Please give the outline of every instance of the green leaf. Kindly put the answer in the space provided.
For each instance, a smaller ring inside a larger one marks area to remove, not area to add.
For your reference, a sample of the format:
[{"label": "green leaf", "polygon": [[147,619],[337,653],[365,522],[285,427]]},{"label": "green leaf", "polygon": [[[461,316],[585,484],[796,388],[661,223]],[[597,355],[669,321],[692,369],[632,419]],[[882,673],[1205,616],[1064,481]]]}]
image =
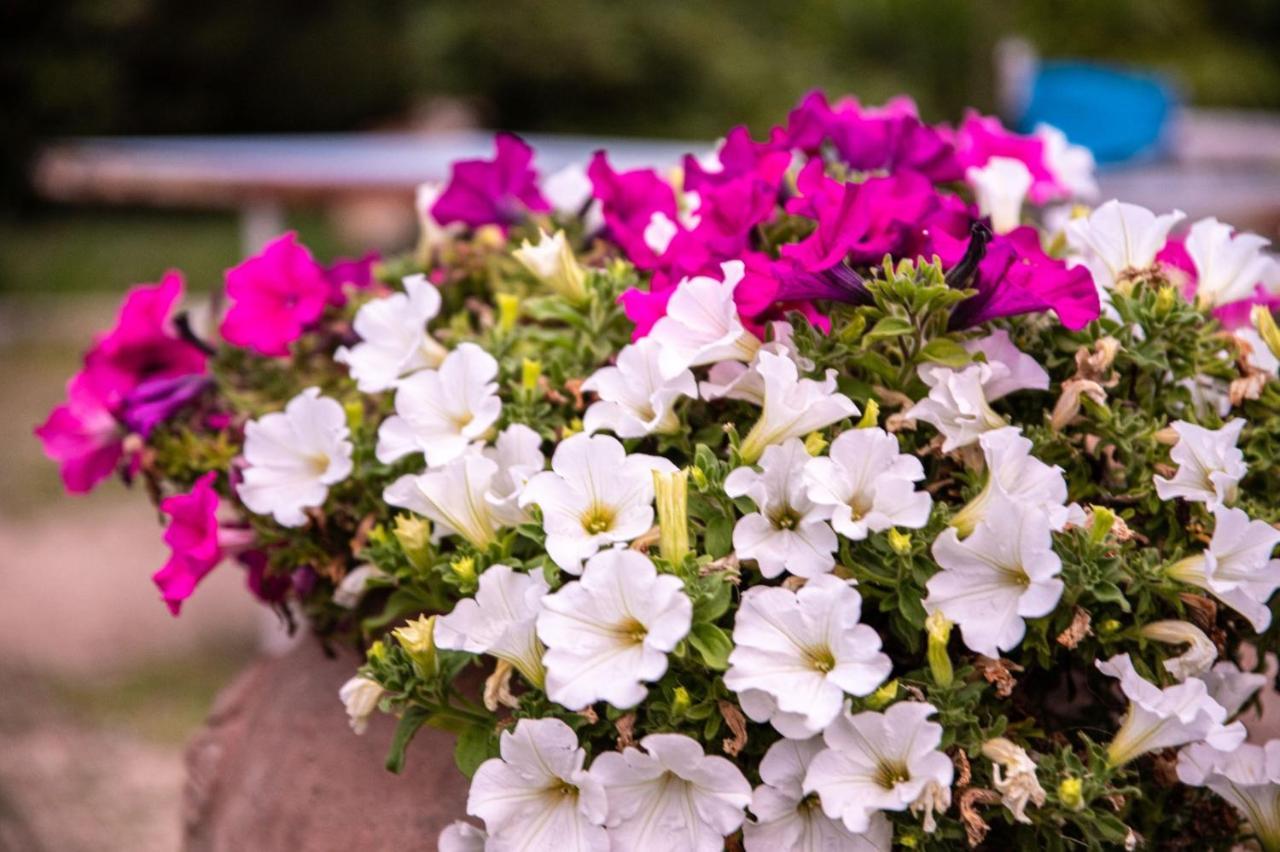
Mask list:
[{"label": "green leaf", "polygon": [[731,603],[732,593],[730,583],[719,578],[709,592],[704,594],[697,599],[694,606],[693,617],[693,622],[713,622],[719,619],[728,609]]},{"label": "green leaf", "polygon": [[914,331],[914,327],[911,322],[903,318],[894,316],[887,316],[882,318],[863,336],[863,340],[870,340],[907,335]]},{"label": "green leaf", "polygon": [[455,762],[459,770],[470,779],[484,761],[498,754],[497,739],[493,730],[486,726],[474,725],[463,731],[455,744]]},{"label": "green leaf", "polygon": [[706,665],[715,670],[725,670],[728,666],[728,657],[733,648],[732,642],[727,634],[720,628],[710,623],[702,623],[694,626],[689,636],[690,644],[698,651]]},{"label": "green leaf", "polygon": [[386,768],[393,773],[398,773],[402,771],[405,760],[405,753],[408,745],[417,732],[427,720],[428,713],[424,708],[417,706],[410,706],[405,711],[398,722],[385,763]]},{"label": "green leaf", "polygon": [[971,356],[960,344],[950,338],[940,337],[929,341],[922,349],[918,356],[917,361],[927,361],[955,368],[963,367],[971,362]]},{"label": "green leaf", "polygon": [[728,555],[732,548],[732,539],[733,521],[731,517],[722,516],[712,519],[707,527],[705,538],[705,546],[707,551],[713,558],[718,559]]}]

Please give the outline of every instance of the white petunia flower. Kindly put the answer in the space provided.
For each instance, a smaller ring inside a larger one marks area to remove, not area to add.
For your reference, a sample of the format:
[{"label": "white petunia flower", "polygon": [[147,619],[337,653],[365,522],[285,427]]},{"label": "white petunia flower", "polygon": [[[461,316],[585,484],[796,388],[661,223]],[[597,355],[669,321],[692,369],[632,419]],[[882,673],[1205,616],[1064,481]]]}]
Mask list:
[{"label": "white petunia flower", "polygon": [[681,423],[674,410],[674,404],[681,397],[697,398],[697,384],[691,371],[684,369],[670,377],[664,376],[660,367],[661,345],[650,337],[626,346],[618,353],[615,366],[601,367],[582,384],[582,390],[596,393],[600,398],[587,409],[583,419],[584,431],[591,433],[607,429],[622,438],[639,438],[654,433],[669,434],[679,430]]},{"label": "white petunia flower", "polygon": [[1067,505],[1068,489],[1060,467],[1048,465],[1031,455],[1032,443],[1015,427],[1003,427],[982,434],[978,440],[984,455],[986,474],[986,482],[982,490],[952,518],[951,524],[964,537],[989,514],[993,505],[1014,504],[1029,507],[1044,515],[1053,531],[1062,531],[1072,515],[1072,507]]},{"label": "white petunia flower", "polygon": [[985,520],[963,541],[954,528],[947,528],[934,542],[932,553],[942,570],[929,579],[924,607],[930,612],[939,611],[959,626],[966,647],[993,659],[1019,645],[1025,633],[1025,618],[1042,617],[1052,612],[1062,595],[1061,561],[1052,548],[1052,537],[1047,518],[1033,507],[1003,502],[992,507]]},{"label": "white petunia flower", "polygon": [[396,414],[384,421],[379,429],[376,453],[379,462],[390,463],[418,450],[425,454],[428,467],[438,467],[464,454],[473,443],[481,440],[500,415],[502,404],[496,392],[497,361],[477,345],[468,342],[461,344],[445,358],[438,370],[423,370],[403,380],[398,386],[395,397]]},{"label": "white petunia flower", "polygon": [[1264,251],[1271,241],[1253,233],[1235,233],[1232,227],[1212,217],[1195,222],[1189,230],[1185,243],[1186,250],[1197,270],[1196,303],[1206,309],[1254,297],[1258,285],[1271,292],[1280,287],[1280,263]]},{"label": "white petunia flower", "polygon": [[888,677],[893,664],[880,650],[880,638],[872,627],[859,623],[861,596],[848,582],[830,575],[819,575],[794,592],[782,587],[756,586],[743,594],[733,629],[734,648],[729,657],[729,668],[724,677],[725,685],[736,692],[758,690],[770,695],[781,712],[802,715],[809,735],[822,731],[840,712],[846,693],[861,696],[870,694]]},{"label": "white petunia flower", "polygon": [[608,852],[610,844],[604,825],[608,812],[605,790],[599,781],[583,768],[585,755],[572,728],[557,718],[520,719],[513,730],[503,731],[500,740],[500,757],[485,761],[476,771],[467,800],[467,813],[483,819],[489,836],[484,849],[499,852],[522,850],[549,852]]},{"label": "white petunia flower", "polygon": [[368,302],[359,309],[352,326],[362,341],[353,347],[342,346],[334,353],[334,360],[347,365],[361,392],[371,393],[394,388],[402,378],[419,370],[440,366],[448,351],[431,337],[426,328],[427,322],[439,314],[441,299],[438,289],[419,273],[403,278],[404,291]]},{"label": "white petunia flower", "polygon": [[429,257],[437,249],[461,231],[463,227],[461,223],[452,223],[447,226],[441,226],[432,213],[435,204],[444,190],[443,184],[433,181],[428,181],[417,186],[415,196],[415,209],[420,230],[419,241],[419,252]]},{"label": "white petunia flower", "polygon": [[973,443],[984,433],[1007,425],[1006,421],[992,409],[983,386],[993,379],[993,365],[980,363],[970,365],[958,371],[949,368],[933,367],[922,367],[919,371],[921,377],[930,388],[929,394],[904,413],[908,419],[925,421],[933,425],[944,437],[943,452],[950,452]]},{"label": "white petunia flower", "polygon": [[663,375],[673,376],[690,367],[730,360],[750,362],[762,343],[743,326],[733,297],[734,291],[745,274],[742,261],[730,261],[722,264],[722,282],[707,276],[688,277],[679,282],[667,305],[666,314],[656,322],[649,336],[660,344],[662,349],[661,360]]},{"label": "white petunia flower", "polygon": [[983,167],[970,167],[966,172],[966,180],[974,192],[980,215],[990,217],[992,229],[996,234],[1005,234],[1020,226],[1022,207],[1034,179],[1025,164],[1020,160],[997,156],[990,158]]},{"label": "white petunia flower", "polygon": [[619,708],[630,708],[642,701],[648,691],[644,683],[658,680],[667,671],[667,656],[689,632],[693,608],[680,580],[672,575],[658,575],[650,559],[635,551],[611,548],[589,559],[580,580],[569,583],[544,599],[537,620],[537,634],[548,649],[544,657],[547,697],[572,710],[580,710],[602,699]]},{"label": "white petunia flower", "polygon": [[1112,766],[1120,766],[1145,753],[1202,741],[1222,750],[1234,749],[1245,738],[1245,730],[1238,721],[1224,726],[1227,715],[1225,708],[1210,697],[1205,682],[1195,677],[1163,689],[1142,677],[1134,668],[1128,653],[1095,662],[1099,671],[1118,680],[1122,691],[1130,703],[1125,718],[1108,748],[1108,760]]},{"label": "white petunia flower", "polygon": [[824,748],[820,737],[803,740],[780,740],[771,746],[761,761],[759,768],[762,784],[754,790],[750,807],[757,821],[748,821],[744,827],[745,852],[776,852],[781,849],[799,852],[888,852],[892,844],[892,826],[883,814],[874,814],[867,832],[859,834],[851,833],[843,823],[828,817],[803,791],[803,781],[812,759]]},{"label": "white petunia flower", "polygon": [[543,179],[540,189],[543,195],[557,213],[576,216],[587,203],[592,200],[593,186],[585,168],[580,163],[574,163],[560,169]]},{"label": "white petunia flower", "polygon": [[1247,364],[1254,369],[1276,376],[1280,376],[1280,361],[1256,329],[1252,327],[1238,328],[1233,332],[1236,337],[1243,340],[1248,346],[1250,350],[1245,358]]},{"label": "white petunia flower", "polygon": [[751,787],[739,769],[723,757],[705,755],[701,745],[692,738],[678,734],[659,733],[640,739],[642,750],[630,746],[621,752],[607,752],[596,757],[590,773],[604,785],[608,801],[609,838],[614,852],[675,852],[721,852],[725,837],[740,829],[745,819],[744,809],[751,801]]},{"label": "white petunia flower", "polygon": [[833,440],[827,457],[811,459],[805,466],[804,477],[809,499],[825,508],[834,530],[852,540],[863,540],[870,534],[895,527],[920,528],[928,522],[933,501],[927,492],[915,490],[914,483],[924,479],[923,467],[917,458],[901,452],[897,438],[881,429],[874,427],[845,431]]},{"label": "white petunia flower", "polygon": [[759,510],[739,518],[733,530],[733,546],[739,558],[756,560],[764,577],[775,577],[785,571],[804,577],[813,577],[830,571],[835,563],[833,554],[839,545],[835,535],[825,521],[825,512],[808,498],[804,484],[805,463],[812,460],[800,439],[792,439],[783,444],[766,448],[760,460],[760,472],[748,467],[736,468],[724,480],[724,492],[732,498],[748,495]]},{"label": "white petunia flower", "polygon": [[1070,143],[1063,132],[1054,126],[1042,123],[1037,125],[1033,133],[1045,143],[1044,162],[1046,167],[1053,175],[1056,182],[1067,189],[1073,198],[1087,200],[1097,197],[1099,190],[1095,175],[1096,163],[1093,154],[1088,148]]},{"label": "white petunia flower", "polygon": [[527,239],[522,242],[521,247],[513,252],[513,256],[533,275],[558,294],[576,303],[581,303],[587,296],[585,271],[576,259],[563,230],[557,230],[553,236],[540,229],[538,245],[533,245]]},{"label": "white petunia flower", "polygon": [[497,463],[498,469],[485,498],[500,516],[510,522],[523,522],[529,520],[529,515],[519,504],[519,498],[529,479],[544,469],[545,457],[541,450],[542,438],[531,428],[523,424],[512,424],[500,433],[492,446],[483,449],[481,454]]},{"label": "white petunia flower", "polygon": [[538,473],[530,479],[520,497],[521,506],[538,505],[542,512],[547,552],[559,567],[572,574],[580,573],[582,561],[609,544],[629,542],[648,531],[653,523],[653,471],[675,472],[675,466],[666,459],[642,454],[627,455],[621,443],[611,436],[576,434],[560,443],[553,454],[551,470]]},{"label": "white petunia flower", "polygon": [[519,572],[505,565],[495,564],[480,574],[475,598],[460,599],[451,613],[436,617],[434,637],[437,647],[493,656],[514,666],[530,684],[541,688],[544,682],[543,648],[536,635],[536,621],[549,586],[541,571]]},{"label": "white petunia flower", "polygon": [[928,703],[905,701],[894,704],[883,712],[842,713],[822,734],[827,748],[813,758],[803,783],[804,793],[818,793],[823,811],[855,833],[867,832],[877,811],[903,811],[925,797],[932,802],[948,801],[954,768],[949,756],[938,749],[943,730],[941,725],[927,720],[937,711]]},{"label": "white petunia flower", "polygon": [[362,676],[355,676],[346,681],[339,689],[339,698],[343,702],[351,728],[358,736],[366,732],[369,719],[386,691],[377,682]]},{"label": "white petunia flower", "polygon": [[722,398],[742,400],[762,407],[764,400],[764,379],[756,368],[759,361],[759,352],[766,352],[786,356],[796,363],[799,372],[809,372],[815,367],[811,360],[802,357],[792,341],[793,330],[789,322],[775,321],[769,324],[772,331],[772,339],[763,345],[749,364],[736,361],[721,361],[709,367],[707,380],[700,383],[699,387],[702,398],[709,401]]},{"label": "white petunia flower", "polygon": [[437,852],[484,852],[487,835],[482,829],[470,823],[459,820],[449,825],[442,831],[437,840]]},{"label": "white petunia flower", "polygon": [[1271,553],[1280,541],[1280,530],[1260,520],[1250,520],[1245,511],[1221,506],[1214,511],[1215,527],[1209,546],[1203,553],[1183,559],[1168,568],[1166,572],[1169,577],[1202,588],[1249,620],[1256,631],[1263,632],[1270,626],[1272,615],[1268,602],[1280,584],[1280,559],[1271,559]]},{"label": "white petunia flower", "polygon": [[1211,668],[1217,657],[1217,648],[1204,632],[1189,622],[1178,620],[1159,620],[1142,625],[1140,635],[1148,639],[1172,645],[1186,644],[1188,648],[1183,654],[1164,660],[1162,664],[1166,671],[1179,681],[1192,677],[1202,676]]},{"label": "white petunia flower", "polygon": [[1269,681],[1269,675],[1253,672],[1244,672],[1234,662],[1223,661],[1215,664],[1211,669],[1199,676],[1207,685],[1210,696],[1226,710],[1228,718],[1234,717],[1251,697]]},{"label": "white petunia flower", "polygon": [[374,564],[363,564],[348,572],[337,585],[333,594],[333,602],[340,607],[353,610],[364,596],[369,581],[375,578],[387,576]]},{"label": "white petunia flower", "polygon": [[1047,372],[1036,359],[1018,349],[1011,340],[1007,331],[1003,329],[997,329],[985,337],[967,341],[962,346],[972,355],[982,354],[991,368],[991,375],[983,382],[983,389],[986,400],[993,402],[1011,393],[1021,390],[1047,390],[1050,385],[1050,378]]},{"label": "white petunia flower", "polygon": [[1163,500],[1179,498],[1192,502],[1204,502],[1210,511],[1236,500],[1238,481],[1248,472],[1243,453],[1236,445],[1245,423],[1243,419],[1237,418],[1227,422],[1221,429],[1212,430],[1184,421],[1177,421],[1171,424],[1179,439],[1170,452],[1171,459],[1180,465],[1172,480],[1158,475],[1154,477],[1157,494]]},{"label": "white petunia flower", "polygon": [[481,455],[472,453],[453,460],[444,466],[418,475],[404,475],[383,490],[383,499],[390,505],[408,509],[434,521],[433,539],[451,535],[460,535],[482,551],[493,544],[500,529],[518,524],[523,520],[518,507],[496,505],[491,499],[494,484],[499,472],[497,463]]},{"label": "white petunia flower", "polygon": [[236,491],[244,505],[256,514],[271,514],[281,526],[296,527],[306,523],[305,509],[323,506],[329,487],[342,481],[351,473],[353,449],[345,412],[337,401],[320,395],[319,389],[312,387],[301,392],[288,403],[283,412],[271,413],[246,424],[243,454],[247,465]]},{"label": "white petunia flower", "polygon": [[1158,216],[1141,206],[1110,200],[1093,210],[1088,217],[1073,219],[1066,224],[1065,233],[1072,249],[1082,255],[1099,290],[1110,289],[1123,279],[1145,273],[1154,266],[1157,254],[1165,247],[1169,231],[1186,216],[1179,210]]},{"label": "white petunia flower", "polygon": [[829,370],[822,381],[800,377],[797,364],[787,356],[761,350],[755,367],[764,382],[762,414],[743,440],[739,451],[744,462],[753,463],[760,457],[766,447],[800,437],[859,413],[857,406],[845,395],[837,390],[835,370]]},{"label": "white petunia flower", "polygon": [[1018,823],[1031,824],[1032,820],[1025,815],[1027,805],[1043,806],[1047,795],[1037,778],[1035,764],[1024,749],[1008,739],[997,737],[982,744],[982,754],[993,762],[993,786],[1001,796],[1001,801]]},{"label": "white petunia flower", "polygon": [[1280,740],[1273,739],[1262,745],[1245,742],[1228,752],[1220,751],[1207,744],[1192,744],[1178,753],[1177,774],[1180,781],[1190,786],[1207,787],[1232,805],[1249,823],[1263,851],[1280,849]]}]

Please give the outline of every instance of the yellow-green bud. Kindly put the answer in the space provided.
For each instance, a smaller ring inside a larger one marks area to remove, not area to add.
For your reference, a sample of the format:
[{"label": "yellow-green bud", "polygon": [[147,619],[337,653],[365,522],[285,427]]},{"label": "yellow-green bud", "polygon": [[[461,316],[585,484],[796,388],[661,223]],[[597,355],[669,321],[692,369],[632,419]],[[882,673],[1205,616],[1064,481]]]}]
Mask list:
[{"label": "yellow-green bud", "polygon": [[1116,521],[1116,514],[1108,508],[1100,506],[1091,506],[1092,516],[1092,522],[1090,528],[1090,540],[1095,546],[1103,544],[1114,525]]},{"label": "yellow-green bud", "polygon": [[807,435],[804,441],[804,447],[810,456],[818,456],[829,444],[820,432],[815,431]]},{"label": "yellow-green bud", "polygon": [[674,691],[671,709],[674,716],[682,716],[691,707],[691,698],[687,689],[682,686],[677,686]]},{"label": "yellow-green bud", "polygon": [[450,564],[450,569],[464,586],[471,586],[477,583],[478,579],[476,574],[474,557],[463,557],[453,560]]},{"label": "yellow-green bud", "polygon": [[1120,630],[1122,626],[1118,620],[1113,618],[1101,621],[1098,626],[1098,632],[1101,634],[1112,634]]},{"label": "yellow-green bud", "polygon": [[402,551],[412,565],[420,570],[425,570],[430,564],[432,554],[430,521],[422,517],[405,514],[400,514],[395,517],[393,533]]},{"label": "yellow-green bud", "polygon": [[517,295],[506,293],[500,293],[495,296],[498,310],[498,327],[504,334],[512,331],[517,323],[520,311],[520,301]]},{"label": "yellow-green bud", "polygon": [[1271,311],[1265,305],[1256,305],[1252,308],[1251,315],[1252,323],[1260,336],[1275,357],[1280,358],[1280,330]]},{"label": "yellow-green bud", "polygon": [[894,552],[900,555],[906,555],[910,553],[912,548],[912,539],[910,534],[900,531],[896,528],[891,528],[887,535],[888,541]]},{"label": "yellow-green bud", "polygon": [[422,676],[429,677],[435,673],[436,665],[436,652],[433,633],[437,616],[428,617],[423,615],[414,620],[410,620],[393,631],[394,636],[418,668]]},{"label": "yellow-green bud", "polygon": [[531,391],[537,390],[542,373],[542,365],[539,360],[526,358],[522,360],[521,373],[521,386],[524,390]]},{"label": "yellow-green bud", "polygon": [[705,472],[699,467],[695,466],[690,469],[690,475],[696,488],[700,491],[705,491],[710,484]]},{"label": "yellow-green bud", "polygon": [[1059,800],[1066,809],[1074,811],[1081,811],[1085,805],[1083,794],[1083,781],[1079,778],[1070,776],[1063,779],[1059,786],[1058,793]]},{"label": "yellow-green bud", "polygon": [[358,430],[363,423],[365,412],[363,402],[358,400],[353,400],[345,403],[343,407],[348,427],[353,431]]},{"label": "yellow-green bud", "polygon": [[382,640],[377,640],[371,644],[366,654],[367,660],[374,663],[380,663],[386,660],[387,650]]},{"label": "yellow-green bud", "polygon": [[1157,316],[1162,316],[1168,314],[1172,309],[1176,303],[1177,295],[1172,285],[1167,284],[1160,287],[1157,293],[1154,309]]},{"label": "yellow-green bud", "polygon": [[897,698],[899,687],[899,683],[897,679],[893,679],[883,685],[865,699],[865,703],[869,709],[878,711],[881,710]]},{"label": "yellow-green bud", "polygon": [[655,490],[655,501],[660,531],[660,552],[663,558],[673,564],[680,564],[689,551],[687,497],[689,470],[670,472],[655,470],[652,473]]},{"label": "yellow-green bud", "polygon": [[540,230],[540,239],[536,246],[525,240],[519,249],[514,252],[514,256],[527,270],[557,293],[575,304],[586,302],[587,292],[585,281],[587,275],[569,247],[565,232],[561,230],[552,235]]},{"label": "yellow-green bud", "polygon": [[865,404],[864,413],[857,424],[857,428],[871,428],[877,426],[880,407],[877,401],[873,399],[868,399]]},{"label": "yellow-green bud", "polygon": [[576,417],[566,423],[562,430],[561,440],[583,431],[584,427],[582,420]]},{"label": "yellow-green bud", "polygon": [[953,623],[944,616],[941,611],[935,611],[926,618],[926,628],[928,635],[927,658],[935,683],[944,687],[949,686],[953,681],[954,676],[952,664],[949,658],[947,647],[953,626]]}]

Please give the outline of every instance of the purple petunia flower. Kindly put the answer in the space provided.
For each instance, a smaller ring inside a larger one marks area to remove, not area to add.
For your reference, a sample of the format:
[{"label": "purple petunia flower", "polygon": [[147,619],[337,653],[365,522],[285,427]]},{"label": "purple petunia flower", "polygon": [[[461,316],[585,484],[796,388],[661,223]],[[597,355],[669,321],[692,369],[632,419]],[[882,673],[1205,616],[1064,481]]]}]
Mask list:
[{"label": "purple petunia flower", "polygon": [[212,385],[212,380],[204,375],[193,374],[182,376],[153,379],[139,385],[125,397],[120,416],[128,429],[148,438],[155,427],[171,418],[175,413],[195,399],[206,389]]}]

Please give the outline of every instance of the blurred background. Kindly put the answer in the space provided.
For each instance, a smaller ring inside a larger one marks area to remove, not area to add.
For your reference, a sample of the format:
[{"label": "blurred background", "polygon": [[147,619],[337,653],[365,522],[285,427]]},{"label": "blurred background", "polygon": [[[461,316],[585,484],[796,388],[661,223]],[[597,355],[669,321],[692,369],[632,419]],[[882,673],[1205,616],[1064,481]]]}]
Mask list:
[{"label": "blurred background", "polygon": [[[178,846],[183,743],[207,712],[214,694],[259,648],[271,629],[231,571],[216,572],[176,620],[159,604],[148,577],[165,558],[155,517],[143,499],[110,482],[89,498],[67,498],[29,432],[55,404],[91,332],[109,323],[122,290],[179,266],[196,292],[210,290],[264,230],[289,225],[322,257],[407,244],[412,235],[411,180],[444,176],[412,159],[418,143],[478,128],[711,142],[733,124],[748,123],[759,136],[810,88],[855,94],[866,104],[909,92],[928,120],[958,119],[968,105],[1021,124],[1052,118],[1110,162],[1103,187],[1155,206],[1205,207],[1232,222],[1277,236],[1280,141],[1271,111],[1280,110],[1280,5],[1272,0],[989,0],[823,0],[612,3],[605,0],[291,0],[194,4],[180,0],[7,0],[0,15],[0,431],[0,790],[0,849],[172,849]],[[280,164],[309,153],[311,165],[285,187],[269,179]],[[87,137],[137,137],[116,147]],[[235,136],[237,148],[206,147]],[[386,139],[387,148],[349,142]],[[290,134],[268,144],[258,134]]]}]

